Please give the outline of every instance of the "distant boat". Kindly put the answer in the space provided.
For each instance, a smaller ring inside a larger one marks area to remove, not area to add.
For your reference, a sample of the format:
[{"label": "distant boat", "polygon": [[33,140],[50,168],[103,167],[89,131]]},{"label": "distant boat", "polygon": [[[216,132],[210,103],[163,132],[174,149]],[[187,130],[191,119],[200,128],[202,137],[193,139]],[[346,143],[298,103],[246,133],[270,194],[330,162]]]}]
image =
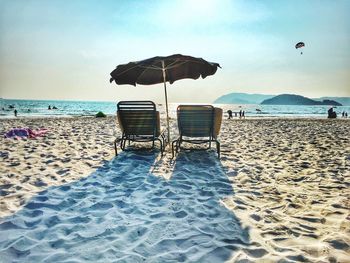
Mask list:
[{"label": "distant boat", "polygon": [[260,109],[256,109],[257,112],[261,112],[261,110]]}]

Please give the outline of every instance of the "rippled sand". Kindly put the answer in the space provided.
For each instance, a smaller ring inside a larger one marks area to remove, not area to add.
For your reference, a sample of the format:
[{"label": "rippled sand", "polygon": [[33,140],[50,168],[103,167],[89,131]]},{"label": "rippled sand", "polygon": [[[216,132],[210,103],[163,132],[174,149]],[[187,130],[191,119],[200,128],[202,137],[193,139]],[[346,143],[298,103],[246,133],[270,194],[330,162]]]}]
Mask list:
[{"label": "rippled sand", "polygon": [[[229,167],[227,174],[235,190],[235,195],[224,202],[227,206],[241,220],[242,224],[249,227],[251,240],[257,242],[262,251],[258,257],[275,261],[282,259],[291,261],[332,262],[350,262],[350,122],[346,120],[245,120],[243,121],[234,121],[226,133],[222,133],[223,148],[228,151],[221,160],[224,167]],[[241,252],[236,255],[237,259],[247,258],[246,252]],[[248,254],[249,258],[253,260],[254,256]]]},{"label": "rippled sand", "polygon": [[[350,262],[350,122],[346,120],[283,120],[279,119],[237,120],[224,120],[220,137],[222,152],[222,158],[218,160],[214,151],[181,152],[173,161],[169,152],[161,159],[158,151],[120,152],[119,156],[114,158],[113,140],[115,135],[119,134],[113,118],[100,119],[77,118],[0,120],[1,134],[14,127],[48,128],[49,132],[42,138],[24,140],[0,139],[0,260],[27,262],[107,262],[119,259],[128,262],[277,262]],[[173,132],[177,129],[172,121]]]}]

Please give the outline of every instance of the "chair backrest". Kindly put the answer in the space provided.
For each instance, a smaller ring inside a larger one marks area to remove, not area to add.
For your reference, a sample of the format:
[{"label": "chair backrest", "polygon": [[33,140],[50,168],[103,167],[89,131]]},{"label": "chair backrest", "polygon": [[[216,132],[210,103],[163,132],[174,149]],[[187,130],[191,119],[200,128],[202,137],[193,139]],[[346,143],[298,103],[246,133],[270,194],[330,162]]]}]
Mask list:
[{"label": "chair backrest", "polygon": [[221,108],[215,107],[214,108],[214,130],[213,128],[214,139],[215,137],[216,139],[220,132],[222,122],[223,110]]},{"label": "chair backrest", "polygon": [[214,121],[214,107],[210,105],[179,105],[177,109],[177,114],[178,124],[180,136],[195,137],[213,137]]},{"label": "chair backrest", "polygon": [[117,105],[117,111],[119,121],[124,135],[128,136],[132,135],[136,135],[157,136],[157,126],[156,105],[151,101],[120,101]]}]

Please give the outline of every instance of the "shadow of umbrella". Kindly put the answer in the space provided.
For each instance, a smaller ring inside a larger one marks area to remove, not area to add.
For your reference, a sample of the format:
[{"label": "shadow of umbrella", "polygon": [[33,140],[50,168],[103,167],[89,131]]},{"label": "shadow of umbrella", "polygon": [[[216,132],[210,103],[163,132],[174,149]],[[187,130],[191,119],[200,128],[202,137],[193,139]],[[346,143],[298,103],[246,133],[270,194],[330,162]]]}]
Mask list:
[{"label": "shadow of umbrella", "polygon": [[197,79],[200,77],[205,78],[216,73],[217,68],[221,66],[217,63],[209,62],[203,59],[179,54],[164,57],[163,56],[159,56],[139,61],[119,65],[109,74],[111,75],[110,82],[114,82],[119,85],[126,84],[137,86],[135,84],[150,85],[164,83],[165,99],[167,119],[168,137],[168,142],[170,142],[170,133],[169,120],[168,103],[166,82],[172,83],[178,80],[188,78],[193,79]]}]

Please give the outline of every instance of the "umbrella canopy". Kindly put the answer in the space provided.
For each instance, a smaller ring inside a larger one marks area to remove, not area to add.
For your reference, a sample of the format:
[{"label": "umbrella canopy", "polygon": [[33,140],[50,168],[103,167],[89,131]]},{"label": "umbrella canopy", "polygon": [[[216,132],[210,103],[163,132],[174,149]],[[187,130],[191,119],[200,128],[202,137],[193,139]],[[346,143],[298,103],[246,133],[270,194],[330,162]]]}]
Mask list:
[{"label": "umbrella canopy", "polygon": [[136,84],[149,85],[156,84],[164,82],[163,73],[163,68],[165,71],[165,81],[172,83],[178,80],[186,78],[197,79],[201,76],[204,78],[215,73],[220,65],[217,63],[208,62],[201,58],[197,58],[178,54],[165,57],[159,56],[140,61],[119,65],[111,73],[110,83],[114,80],[118,85],[124,84],[128,84],[136,86]]},{"label": "umbrella canopy", "polygon": [[171,84],[177,80],[188,78],[193,79],[197,79],[200,77],[205,78],[216,73],[217,68],[221,66],[217,63],[209,62],[203,59],[179,54],[169,56],[164,57],[159,56],[139,61],[119,65],[109,74],[111,75],[110,82],[114,82],[119,85],[126,84],[137,86],[135,84],[149,85],[163,83],[164,82],[168,131],[168,142],[170,142],[169,120],[166,83],[167,81]]}]

